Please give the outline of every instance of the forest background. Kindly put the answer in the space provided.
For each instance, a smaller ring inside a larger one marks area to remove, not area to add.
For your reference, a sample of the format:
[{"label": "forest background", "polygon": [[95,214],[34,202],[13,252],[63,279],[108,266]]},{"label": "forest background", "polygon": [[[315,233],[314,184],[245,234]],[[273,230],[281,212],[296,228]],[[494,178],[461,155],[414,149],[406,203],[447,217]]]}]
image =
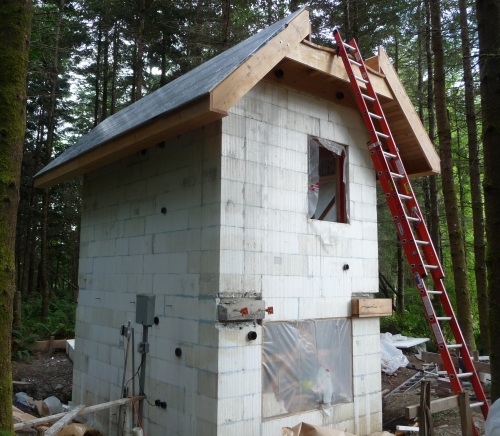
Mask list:
[{"label": "forest background", "polygon": [[[311,11],[313,43],[333,47],[332,29],[337,25],[344,36],[355,36],[365,59],[375,54],[379,46],[385,47],[422,121],[440,153],[442,174],[416,179],[413,183],[435,245],[447,273],[445,284],[453,302],[467,342],[471,348],[496,358],[494,350],[500,350],[498,335],[491,335],[500,321],[499,279],[495,280],[498,242],[498,214],[491,205],[500,198],[493,174],[500,161],[487,145],[498,139],[500,108],[487,105],[492,92],[500,100],[498,90],[487,89],[485,59],[498,60],[499,30],[487,20],[499,20],[499,0],[478,0],[477,4],[466,0],[322,0],[303,2],[292,0],[222,0],[218,1],[118,0],[35,0],[30,6],[32,15],[27,76],[26,125],[22,159],[15,251],[15,270],[13,336],[14,356],[22,356],[29,341],[49,336],[68,337],[73,336],[78,276],[79,229],[81,207],[81,179],[75,179],[46,190],[34,188],[32,176],[80,137],[109,116],[302,6],[307,6]],[[381,293],[395,299],[395,315],[383,321],[384,330],[415,336],[432,336],[399,243],[384,197],[381,193],[378,200],[380,275]],[[482,58],[489,49],[494,55]]]}]

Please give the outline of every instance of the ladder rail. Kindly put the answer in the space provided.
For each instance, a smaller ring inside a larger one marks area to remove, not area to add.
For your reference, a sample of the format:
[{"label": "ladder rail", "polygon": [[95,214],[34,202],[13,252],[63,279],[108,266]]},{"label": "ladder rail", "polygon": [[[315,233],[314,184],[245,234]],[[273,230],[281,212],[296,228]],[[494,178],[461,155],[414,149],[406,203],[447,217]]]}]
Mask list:
[{"label": "ladder rail", "polygon": [[[359,109],[369,134],[368,148],[377,172],[377,176],[392,214],[397,232],[406,256],[435,340],[437,344],[453,389],[456,394],[464,391],[460,379],[466,377],[457,373],[449,349],[458,349],[468,377],[472,385],[484,417],[487,417],[489,406],[467,346],[443,282],[444,272],[431,238],[408,176],[406,172],[380,102],[371,82],[356,41],[352,38],[347,44],[342,41],[339,31],[335,28],[333,32],[337,45],[337,53],[342,58]],[[455,340],[455,344],[447,344],[441,323],[447,323]],[[446,316],[438,316],[434,307],[432,297],[439,302]],[[432,278],[434,289],[428,291],[425,278]],[[354,60],[347,54],[347,49],[353,52]],[[359,73],[354,72],[353,64],[359,69]],[[369,103],[373,108],[368,108]]]}]

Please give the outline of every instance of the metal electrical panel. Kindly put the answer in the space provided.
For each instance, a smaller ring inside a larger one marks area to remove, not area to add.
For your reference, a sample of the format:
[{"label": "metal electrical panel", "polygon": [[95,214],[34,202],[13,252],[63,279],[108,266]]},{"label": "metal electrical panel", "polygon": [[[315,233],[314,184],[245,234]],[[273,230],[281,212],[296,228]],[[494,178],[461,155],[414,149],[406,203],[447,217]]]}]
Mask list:
[{"label": "metal electrical panel", "polygon": [[145,326],[152,326],[154,322],[155,302],[155,295],[141,294],[137,294],[136,305],[136,323],[141,324]]}]

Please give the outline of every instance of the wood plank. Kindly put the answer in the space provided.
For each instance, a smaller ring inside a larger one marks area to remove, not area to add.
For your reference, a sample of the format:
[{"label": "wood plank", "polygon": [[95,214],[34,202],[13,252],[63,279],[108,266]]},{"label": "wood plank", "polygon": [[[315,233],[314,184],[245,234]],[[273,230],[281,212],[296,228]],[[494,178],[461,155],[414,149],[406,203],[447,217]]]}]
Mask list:
[{"label": "wood plank", "polygon": [[461,424],[462,432],[462,436],[473,436],[473,431],[472,427],[473,423],[471,410],[470,405],[470,401],[469,394],[465,392],[460,392],[458,395],[458,401],[460,412]]},{"label": "wood plank", "polygon": [[371,317],[392,316],[392,299],[386,299],[376,298],[374,299],[352,299],[352,316],[363,317]]},{"label": "wood plank", "polygon": [[132,131],[116,137],[105,143],[51,170],[36,178],[34,182],[36,187],[47,188],[63,181],[83,174],[87,172],[101,167],[155,145],[160,142],[215,121],[227,115],[223,112],[210,110],[210,96],[208,95],[182,108],[158,118],[147,124],[140,126]]},{"label": "wood plank", "polygon": [[[48,340],[44,340],[46,341],[37,341],[34,343],[29,345],[30,350],[38,351],[39,350],[44,350],[42,351],[48,350],[50,345],[50,341]],[[54,340],[53,343],[53,349],[65,349],[66,347],[66,339],[61,339],[63,340]]]},{"label": "wood plank", "polygon": [[[295,62],[306,65],[314,70],[320,71],[325,74],[349,84],[349,78],[344,66],[342,60],[335,52],[331,53],[326,51],[317,49],[305,43],[302,43],[293,48],[287,57]],[[390,100],[394,99],[393,95],[384,77],[377,73],[369,73],[370,80],[378,96]],[[359,85],[364,89],[365,84]],[[353,66],[356,72],[357,67]]]},{"label": "wood plank", "polygon": [[[430,410],[431,414],[443,411],[458,407],[458,396],[456,395],[454,396],[437,399],[430,402]],[[405,407],[405,419],[412,419],[417,418],[420,410],[420,404]]]},{"label": "wood plank", "polygon": [[[86,407],[82,409],[78,412],[76,416],[78,416],[96,412],[110,408],[119,406],[127,404],[133,400],[138,401],[145,398],[145,396],[138,396],[132,397],[124,398],[96,405]],[[42,424],[51,423],[57,421],[65,416],[66,412],[61,413],[45,417],[33,419],[19,423],[14,424],[14,430],[20,430],[26,428],[33,428],[37,426]]]},{"label": "wood plank", "polygon": [[80,405],[65,414],[65,416],[60,419],[45,432],[45,436],[53,436],[57,435],[64,426],[74,419],[85,406],[84,405]]},{"label": "wood plank", "polygon": [[215,88],[211,93],[211,110],[222,111],[227,111],[237,102],[277,64],[286,56],[304,39],[311,33],[308,10],[303,10],[289,23],[287,27],[278,34],[255,53],[218,85]]},{"label": "wood plank", "polygon": [[[426,352],[422,352],[421,359],[426,362],[430,362],[442,364],[442,359],[440,354],[436,353]],[[473,362],[477,372],[491,374],[490,363],[478,362],[475,361]],[[452,356],[452,360],[455,367],[458,367],[458,358]]]},{"label": "wood plank", "polygon": [[[388,56],[384,50],[380,47],[378,56],[380,69],[385,75],[387,82],[405,117],[408,121],[408,129],[412,132],[415,137],[416,142],[414,146],[421,149],[429,168],[429,174],[436,174],[440,172],[440,159],[422,123],[393,66]],[[402,154],[404,166],[408,166],[404,159]],[[388,119],[389,124],[391,127],[391,120]]]}]

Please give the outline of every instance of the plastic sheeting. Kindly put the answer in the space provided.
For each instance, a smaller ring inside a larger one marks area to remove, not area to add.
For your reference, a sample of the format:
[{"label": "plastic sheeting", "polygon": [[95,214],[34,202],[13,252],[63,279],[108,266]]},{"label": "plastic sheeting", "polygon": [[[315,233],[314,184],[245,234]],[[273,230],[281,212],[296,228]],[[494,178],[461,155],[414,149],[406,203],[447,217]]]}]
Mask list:
[{"label": "plastic sheeting", "polygon": [[397,371],[401,367],[406,367],[409,363],[407,358],[400,349],[396,348],[393,344],[395,338],[402,338],[401,334],[394,337],[389,333],[380,334],[381,362],[381,370],[385,373],[390,375]]},{"label": "plastic sheeting", "polygon": [[[318,219],[322,211],[324,211],[328,208],[331,201],[335,202],[335,198],[337,191],[336,181],[320,181],[320,153],[319,148],[322,147],[330,151],[337,156],[346,156],[346,150],[344,146],[335,142],[329,140],[316,137],[309,137],[309,180],[308,203],[308,211],[309,217]],[[337,212],[337,208],[335,205],[322,220],[334,222],[338,220]],[[346,184],[346,167],[347,159],[344,159],[343,178],[342,183]]]},{"label": "plastic sheeting", "polygon": [[333,404],[352,401],[351,324],[349,319],[328,319],[288,322],[264,323],[263,372],[263,417],[268,418],[295,413]]}]

